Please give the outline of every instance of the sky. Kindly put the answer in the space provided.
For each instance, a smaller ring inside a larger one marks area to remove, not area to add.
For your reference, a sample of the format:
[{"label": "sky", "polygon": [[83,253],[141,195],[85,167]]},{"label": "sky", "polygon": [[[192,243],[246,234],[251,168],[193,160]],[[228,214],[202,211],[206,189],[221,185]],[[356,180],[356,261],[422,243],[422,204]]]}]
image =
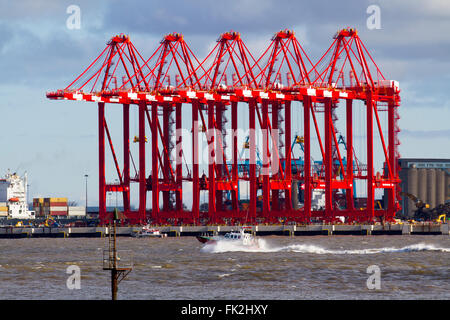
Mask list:
[{"label": "sky", "polygon": [[[36,197],[66,197],[82,206],[85,202],[86,173],[89,205],[96,205],[98,200],[98,148],[97,107],[95,103],[71,101],[54,101],[46,98],[46,92],[66,87],[105,47],[107,42],[114,34],[127,33],[141,53],[148,56],[154,51],[164,35],[173,32],[181,32],[198,57],[205,57],[221,33],[231,30],[239,31],[251,52],[259,52],[269,44],[270,39],[275,32],[287,28],[293,30],[311,59],[317,60],[331,44],[333,34],[345,27],[354,27],[387,79],[399,80],[401,92],[399,148],[401,157],[450,158],[450,101],[447,96],[450,89],[450,2],[434,0],[326,1],[250,0],[214,1],[210,0],[96,1],[31,0],[15,1],[0,0],[0,7],[0,117],[2,132],[0,136],[0,176],[9,169],[20,174],[27,172],[29,181],[29,199]],[[372,5],[379,7],[379,28],[369,28],[368,21],[373,13],[367,10]],[[73,12],[67,9],[74,4],[80,11],[80,28],[69,28]],[[111,108],[109,116],[120,125],[120,115]],[[113,136],[120,140],[120,131]],[[132,126],[132,137],[136,129]]]}]

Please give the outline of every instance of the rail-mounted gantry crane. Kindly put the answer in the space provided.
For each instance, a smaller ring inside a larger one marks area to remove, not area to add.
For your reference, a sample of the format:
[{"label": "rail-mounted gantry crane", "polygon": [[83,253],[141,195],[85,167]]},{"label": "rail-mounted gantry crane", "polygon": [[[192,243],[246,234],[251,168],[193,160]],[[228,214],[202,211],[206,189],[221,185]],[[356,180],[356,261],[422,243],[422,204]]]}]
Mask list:
[{"label": "rail-mounted gantry crane", "polygon": [[[354,29],[346,28],[337,32],[330,47],[316,62],[309,57],[292,30],[281,30],[273,36],[268,46],[259,56],[252,54],[245,44],[240,33],[233,31],[223,33],[205,59],[199,61],[180,33],[172,33],[164,36],[156,50],[146,59],[125,35],[114,36],[101,53],[77,78],[64,89],[47,93],[47,98],[94,102],[98,104],[99,154],[99,211],[102,223],[106,223],[106,191],[123,193],[124,213],[130,223],[143,223],[148,220],[162,224],[275,223],[281,220],[308,223],[314,219],[332,223],[339,216],[355,222],[371,222],[377,219],[392,220],[399,209],[398,149],[397,107],[401,104],[398,82],[386,79]],[[123,153],[121,162],[115,151],[105,113],[106,104],[123,106]],[[292,158],[292,143],[293,115],[301,116],[303,147],[303,166],[293,171],[297,160]],[[245,177],[239,173],[238,128],[248,137],[248,171]],[[138,145],[138,157],[133,157],[130,148],[130,108],[137,108],[139,132],[134,140]],[[105,148],[106,139],[110,147],[118,182],[106,183]],[[292,208],[291,194],[293,181],[301,182],[304,193],[304,204],[299,208]],[[314,189],[324,190],[326,205],[317,211],[311,207],[311,194]],[[345,108],[345,149],[339,141],[337,108]],[[356,208],[354,188],[356,183],[364,185],[368,204]],[[386,208],[375,208],[375,189],[388,189],[388,203]],[[360,149],[354,144],[354,125],[365,126],[365,146]],[[138,183],[139,210],[130,210],[130,183]],[[374,143],[380,146],[385,170],[380,174],[375,171]],[[248,206],[240,206],[239,183],[247,184],[249,191]],[[207,140],[206,162],[199,155],[199,136]],[[208,192],[208,210],[200,213],[200,192]],[[321,170],[316,170],[312,154],[316,150],[321,162]],[[335,206],[337,194],[346,194],[342,205]],[[356,123],[355,112],[365,115],[365,123]],[[385,128],[380,118],[381,111],[387,114]],[[184,203],[188,198],[192,200],[191,209],[185,207]],[[152,160],[150,170],[145,166],[148,158]],[[257,148],[261,158],[261,165],[258,169]],[[231,204],[226,203],[226,194],[231,194]],[[203,179],[200,166],[207,166]],[[130,175],[131,164],[137,175]],[[361,155],[368,163],[360,164]],[[262,143],[257,143],[257,135],[262,137]],[[248,119],[242,124],[243,115],[248,115]],[[187,168],[182,170],[187,155]],[[257,207],[258,196],[263,204]]]}]

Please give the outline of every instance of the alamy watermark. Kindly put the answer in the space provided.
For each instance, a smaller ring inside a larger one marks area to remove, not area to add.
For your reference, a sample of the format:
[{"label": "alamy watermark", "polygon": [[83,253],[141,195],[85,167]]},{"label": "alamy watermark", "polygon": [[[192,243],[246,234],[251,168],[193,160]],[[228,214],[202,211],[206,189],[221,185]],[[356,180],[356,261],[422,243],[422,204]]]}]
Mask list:
[{"label": "alamy watermark", "polygon": [[76,265],[71,265],[67,267],[66,272],[66,273],[71,275],[67,278],[66,285],[69,290],[80,289],[81,289],[81,272],[80,268]]},{"label": "alamy watermark", "polygon": [[67,7],[66,12],[66,13],[71,15],[66,19],[66,27],[70,30],[77,30],[81,29],[81,10],[79,6],[77,5],[71,5]]},{"label": "alamy watermark", "polygon": [[371,274],[367,280],[366,283],[368,289],[371,290],[380,290],[381,288],[381,270],[379,266],[375,265],[371,265],[367,268],[366,272],[367,274]]},{"label": "alamy watermark", "polygon": [[[174,147],[168,156],[177,163],[185,163],[189,165],[195,164],[204,165],[213,163],[217,165],[228,164],[226,161],[233,158],[233,143],[235,143],[241,154],[237,157],[248,157],[249,164],[261,165],[261,175],[275,174],[281,171],[280,162],[283,155],[279,153],[285,152],[284,147],[279,151],[280,146],[285,141],[280,141],[281,133],[280,129],[263,129],[259,130],[253,129],[227,129],[222,131],[215,128],[209,129],[204,128],[201,122],[194,122],[192,131],[184,128],[176,129],[174,136],[173,134]],[[277,150],[273,152],[269,152],[269,150]]]},{"label": "alamy watermark", "polygon": [[381,10],[379,6],[377,5],[371,5],[367,7],[366,12],[369,16],[366,21],[366,25],[369,30],[380,29],[381,29]]}]

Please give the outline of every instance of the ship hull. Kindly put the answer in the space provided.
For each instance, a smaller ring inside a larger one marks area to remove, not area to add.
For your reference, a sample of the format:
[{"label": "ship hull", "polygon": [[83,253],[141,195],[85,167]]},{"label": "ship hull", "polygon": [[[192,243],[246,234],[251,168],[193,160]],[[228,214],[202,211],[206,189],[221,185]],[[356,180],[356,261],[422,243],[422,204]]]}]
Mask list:
[{"label": "ship hull", "polygon": [[214,243],[217,241],[211,237],[207,236],[198,236],[196,237],[199,242],[204,243]]}]

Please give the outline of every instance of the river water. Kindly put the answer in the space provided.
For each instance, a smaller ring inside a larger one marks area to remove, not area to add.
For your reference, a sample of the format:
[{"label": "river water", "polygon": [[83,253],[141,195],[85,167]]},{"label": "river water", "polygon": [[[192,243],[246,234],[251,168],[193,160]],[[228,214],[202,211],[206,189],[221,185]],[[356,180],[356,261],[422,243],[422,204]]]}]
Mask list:
[{"label": "river water", "polygon": [[[133,269],[119,285],[118,299],[123,300],[231,300],[252,299],[256,300],[367,299],[450,299],[450,238],[446,236],[359,236],[259,237],[260,249],[252,249],[220,243],[213,245],[203,245],[194,237],[168,238],[118,238],[118,249],[123,251],[133,260]],[[108,248],[108,238],[98,238],[32,239],[0,239],[0,300],[107,300],[111,297],[109,272],[102,269],[103,250]],[[73,271],[75,265],[79,272],[79,289],[73,287]]]}]

